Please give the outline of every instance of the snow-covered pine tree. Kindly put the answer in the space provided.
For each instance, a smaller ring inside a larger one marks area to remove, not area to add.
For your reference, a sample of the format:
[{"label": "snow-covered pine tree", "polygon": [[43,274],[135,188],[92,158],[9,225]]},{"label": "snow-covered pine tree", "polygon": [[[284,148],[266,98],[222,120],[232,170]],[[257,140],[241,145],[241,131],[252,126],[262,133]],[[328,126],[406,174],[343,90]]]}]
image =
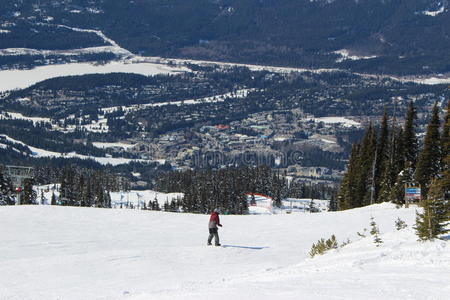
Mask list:
[{"label": "snow-covered pine tree", "polygon": [[13,199],[11,197],[12,187],[11,182],[8,177],[4,174],[4,171],[2,166],[0,166],[0,203],[9,205],[14,203]]},{"label": "snow-covered pine tree", "polygon": [[35,190],[34,192],[33,185],[33,180],[31,179],[25,179],[24,182],[24,187],[22,192],[21,203],[25,205],[36,204],[37,194]]},{"label": "snow-covered pine tree", "polygon": [[417,182],[420,184],[422,192],[423,199],[426,199],[431,181],[438,176],[441,168],[442,157],[440,135],[439,130],[440,126],[439,111],[437,101],[433,108],[432,115],[426,132],[423,149],[418,159],[415,177]]}]

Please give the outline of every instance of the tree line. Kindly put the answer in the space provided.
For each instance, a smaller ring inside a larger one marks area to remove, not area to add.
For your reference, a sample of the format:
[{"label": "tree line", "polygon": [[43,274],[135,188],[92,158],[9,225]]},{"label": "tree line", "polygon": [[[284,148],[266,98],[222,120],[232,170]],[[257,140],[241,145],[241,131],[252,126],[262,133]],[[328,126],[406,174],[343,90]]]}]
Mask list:
[{"label": "tree line", "polygon": [[383,202],[391,202],[401,205],[405,204],[405,187],[421,187],[421,198],[420,205],[424,207],[424,212],[417,215],[417,228],[425,227],[418,230],[420,238],[434,237],[446,231],[445,224],[450,221],[450,100],[442,126],[440,121],[438,102],[434,105],[421,148],[418,137],[416,126],[417,114],[413,102],[410,102],[403,126],[398,126],[394,116],[391,123],[386,110],[379,129],[371,124],[367,127],[363,140],[353,145],[347,171],[343,179],[338,196],[338,207],[342,210]]},{"label": "tree line", "polygon": [[[111,208],[111,202],[110,192],[112,192],[129,189],[129,182],[124,178],[105,171],[83,168],[72,165],[67,165],[58,172],[50,175],[53,177],[57,176],[60,184],[57,188],[59,192],[59,196],[56,195],[54,190],[49,201],[51,205],[95,207]],[[16,203],[15,187],[12,184],[3,167],[0,166],[0,205],[12,205]],[[21,204],[28,205],[33,204],[37,204],[38,196],[32,185],[36,184],[36,179],[26,179],[23,184],[23,189],[21,193]],[[42,171],[38,167],[35,171],[38,173]],[[40,201],[44,201],[43,196]]]},{"label": "tree line", "polygon": [[222,211],[233,214],[245,214],[248,210],[248,204],[247,197],[256,194],[262,194],[271,197],[275,207],[282,207],[282,200],[289,197],[297,198],[329,199],[334,197],[336,189],[328,184],[312,184],[308,182],[290,181],[285,174],[274,170],[267,166],[259,166],[257,167],[247,167],[231,168],[215,170],[190,170],[179,172],[170,172],[158,178],[156,186],[159,191],[168,192],[180,192],[184,193],[184,197],[181,202],[182,210],[186,212],[208,213],[215,208],[220,208]]}]

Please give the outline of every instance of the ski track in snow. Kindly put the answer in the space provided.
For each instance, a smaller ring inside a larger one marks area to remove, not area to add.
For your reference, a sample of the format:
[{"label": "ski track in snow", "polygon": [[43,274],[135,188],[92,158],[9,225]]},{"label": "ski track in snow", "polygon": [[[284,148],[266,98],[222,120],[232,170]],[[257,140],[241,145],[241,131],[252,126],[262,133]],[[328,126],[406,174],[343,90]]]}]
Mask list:
[{"label": "ski track in snow", "polygon": [[[415,208],[397,209],[392,204],[380,204],[369,207],[340,212],[283,215],[221,216],[220,236],[222,244],[236,247],[206,247],[208,215],[184,214],[131,210],[39,206],[0,207],[0,233],[2,237],[0,263],[0,299],[18,300],[39,299],[130,299],[134,300],[161,299],[353,299],[429,299],[440,300],[448,299],[450,267],[449,241],[418,243],[411,227],[415,217]],[[354,243],[310,260],[308,253],[312,243],[323,237],[327,238],[334,233],[340,242],[350,238]],[[370,238],[357,238],[356,232],[368,227],[372,215],[379,226],[384,244],[377,249]],[[394,229],[394,222],[399,216],[410,226],[400,233]]]}]

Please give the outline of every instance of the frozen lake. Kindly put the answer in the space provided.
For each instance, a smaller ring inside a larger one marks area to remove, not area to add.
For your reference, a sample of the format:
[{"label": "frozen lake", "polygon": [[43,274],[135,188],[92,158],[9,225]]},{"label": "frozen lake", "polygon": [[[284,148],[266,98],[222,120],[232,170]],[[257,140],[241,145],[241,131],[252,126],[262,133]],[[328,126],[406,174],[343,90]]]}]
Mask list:
[{"label": "frozen lake", "polygon": [[126,73],[134,73],[149,76],[159,74],[166,74],[183,71],[187,71],[187,69],[182,67],[172,67],[167,65],[154,63],[138,63],[112,62],[104,65],[95,65],[88,63],[76,63],[56,65],[50,65],[37,67],[29,70],[8,70],[0,71],[0,92],[17,89],[27,88],[32,85],[47,79],[64,76],[70,76],[90,74],[94,74],[98,73],[103,74],[119,72]]}]

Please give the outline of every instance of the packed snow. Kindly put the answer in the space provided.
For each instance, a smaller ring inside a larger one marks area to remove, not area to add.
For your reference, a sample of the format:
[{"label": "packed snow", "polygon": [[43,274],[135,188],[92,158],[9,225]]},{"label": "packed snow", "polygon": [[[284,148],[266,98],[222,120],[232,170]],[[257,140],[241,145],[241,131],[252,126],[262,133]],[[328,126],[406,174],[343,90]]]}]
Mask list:
[{"label": "packed snow", "polygon": [[310,120],[314,120],[316,122],[322,122],[326,124],[340,124],[345,127],[351,127],[353,126],[358,127],[362,125],[360,123],[344,117],[322,117],[320,118],[314,118]]},{"label": "packed snow", "polygon": [[[36,299],[224,299],[412,299],[447,299],[450,291],[450,255],[449,240],[419,243],[411,227],[415,217],[415,208],[399,209],[389,203],[341,212],[330,212],[311,214],[252,215],[241,216],[221,215],[222,227],[219,232],[223,247],[206,246],[208,215],[174,213],[121,209],[106,209],[40,206],[0,206],[0,236],[2,236],[0,264],[0,299],[19,300]],[[350,239],[351,244],[312,259],[308,255],[311,245],[321,238],[329,238],[334,233],[340,242]],[[355,233],[368,227],[372,215],[379,226],[384,244],[377,248],[370,237],[362,238]],[[402,231],[395,231],[394,222],[399,217],[409,225]]]},{"label": "packed snow", "polygon": [[50,118],[38,117],[32,117],[26,116],[20,113],[4,111],[5,112],[0,112],[0,120],[4,119],[7,120],[15,120],[13,119],[21,120],[25,120],[33,122],[34,124],[39,123],[51,123],[51,122]]},{"label": "packed snow", "polygon": [[365,55],[367,56],[360,55],[350,54],[350,51],[346,49],[342,49],[340,50],[332,52],[340,56],[340,57],[335,61],[339,63],[344,61],[347,60],[361,60],[372,59],[378,57],[375,55]]},{"label": "packed snow", "polygon": [[135,146],[136,144],[123,143],[119,142],[112,143],[104,142],[94,142],[92,143],[94,147],[102,149],[115,148],[121,148],[126,150],[131,148]]},{"label": "packed snow", "polygon": [[434,17],[443,13],[446,11],[445,5],[442,5],[440,8],[434,11],[423,11],[423,14],[429,16]]}]

